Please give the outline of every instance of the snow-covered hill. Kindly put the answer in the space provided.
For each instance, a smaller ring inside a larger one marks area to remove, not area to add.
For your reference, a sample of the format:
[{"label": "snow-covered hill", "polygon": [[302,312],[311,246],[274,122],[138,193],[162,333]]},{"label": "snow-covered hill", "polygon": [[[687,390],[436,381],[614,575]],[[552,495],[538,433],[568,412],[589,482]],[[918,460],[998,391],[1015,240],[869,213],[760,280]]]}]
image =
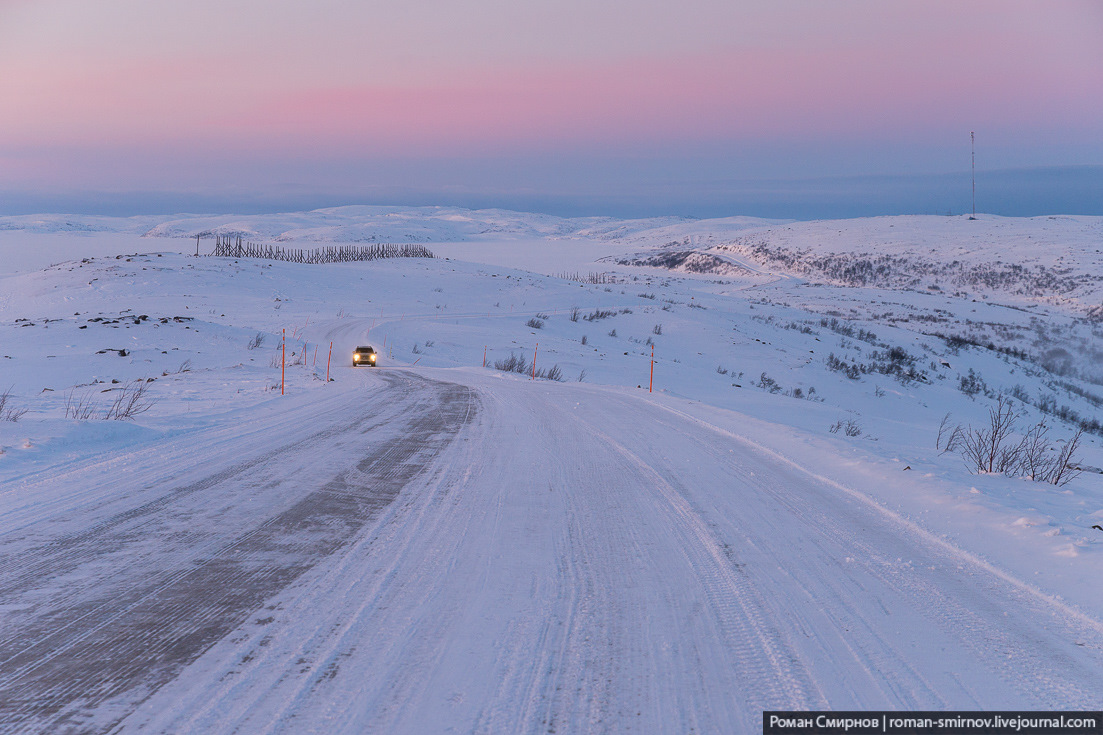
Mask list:
[{"label": "snow-covered hill", "polygon": [[908,216],[789,224],[740,235],[729,244],[720,245],[716,249],[748,258],[765,266],[825,283],[844,285],[948,292],[961,296],[997,297],[1022,304],[1040,301],[1069,306],[1078,311],[1103,315],[1098,308],[1103,299],[1103,217],[1061,217],[1007,218],[983,215],[974,220],[967,217]]},{"label": "snow-covered hill", "polygon": [[146,237],[208,238],[218,235],[272,242],[356,243],[363,242],[457,242],[505,239],[629,239],[642,242],[690,239],[697,243],[728,239],[731,233],[780,222],[747,217],[702,220],[680,217],[659,217],[627,220],[608,217],[564,218],[550,215],[493,209],[478,210],[450,207],[346,206],[309,211],[245,216],[188,214],[123,218],[82,215],[36,215],[0,216],[0,231],[19,231],[29,233],[113,233],[140,234]]}]

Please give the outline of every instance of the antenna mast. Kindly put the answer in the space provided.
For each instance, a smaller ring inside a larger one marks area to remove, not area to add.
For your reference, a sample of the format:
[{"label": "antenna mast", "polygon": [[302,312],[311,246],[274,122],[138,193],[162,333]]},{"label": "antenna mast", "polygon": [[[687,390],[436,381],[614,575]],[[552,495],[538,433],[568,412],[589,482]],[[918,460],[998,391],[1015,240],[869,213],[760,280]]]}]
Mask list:
[{"label": "antenna mast", "polygon": [[975,194],[975,132],[971,131],[971,156],[972,178],[972,215],[969,219],[976,220]]}]

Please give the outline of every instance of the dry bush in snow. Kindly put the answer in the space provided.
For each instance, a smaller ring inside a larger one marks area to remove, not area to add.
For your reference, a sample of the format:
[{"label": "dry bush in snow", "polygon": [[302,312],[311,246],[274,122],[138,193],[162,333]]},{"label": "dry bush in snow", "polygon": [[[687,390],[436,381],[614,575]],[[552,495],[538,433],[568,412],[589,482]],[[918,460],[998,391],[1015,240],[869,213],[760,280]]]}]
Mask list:
[{"label": "dry bush in snow", "polygon": [[154,400],[146,396],[147,382],[139,378],[120,389],[114,400],[104,416],[104,420],[129,420],[149,410],[154,405]]},{"label": "dry bush in snow", "polygon": [[12,422],[17,422],[22,416],[28,412],[28,408],[22,407],[18,408],[10,404],[11,398],[11,387],[0,396],[0,420]]},{"label": "dry bush in snow", "polygon": [[[1009,397],[999,394],[994,406],[990,407],[988,425],[980,428],[954,429],[947,441],[947,449],[955,437],[959,437],[960,454],[971,472],[1004,474],[1012,477],[1021,476],[1062,487],[1081,473],[1075,464],[1074,457],[1082,438],[1083,428],[1079,428],[1070,439],[1056,446],[1047,438],[1049,428],[1044,419],[1021,435],[1016,435],[1016,425],[1020,415],[1015,410]],[[948,420],[948,414],[940,428],[940,439]]]}]

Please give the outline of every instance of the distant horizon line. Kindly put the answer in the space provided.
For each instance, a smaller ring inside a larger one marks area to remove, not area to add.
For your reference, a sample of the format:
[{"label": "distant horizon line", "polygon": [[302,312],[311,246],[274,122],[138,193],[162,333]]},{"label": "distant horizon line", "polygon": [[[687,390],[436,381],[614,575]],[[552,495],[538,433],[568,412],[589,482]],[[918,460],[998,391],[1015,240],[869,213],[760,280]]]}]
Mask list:
[{"label": "distant horizon line", "polygon": [[[79,215],[124,218],[150,216],[256,216],[358,206],[427,208],[494,209],[567,218],[596,217],[631,219],[666,217],[709,219],[739,216],[800,221],[912,215],[953,216],[972,213],[968,192],[955,189],[970,182],[970,170],[916,174],[854,174],[772,179],[731,178],[692,182],[676,176],[661,181],[609,186],[607,191],[573,193],[517,187],[505,194],[500,187],[483,186],[458,191],[456,185],[370,187],[370,191],[329,190],[300,184],[295,191],[219,191],[134,189],[130,190],[28,191],[0,191],[0,216]],[[978,170],[978,212],[1005,217],[1070,215],[1103,216],[1103,164],[1070,164]]]}]

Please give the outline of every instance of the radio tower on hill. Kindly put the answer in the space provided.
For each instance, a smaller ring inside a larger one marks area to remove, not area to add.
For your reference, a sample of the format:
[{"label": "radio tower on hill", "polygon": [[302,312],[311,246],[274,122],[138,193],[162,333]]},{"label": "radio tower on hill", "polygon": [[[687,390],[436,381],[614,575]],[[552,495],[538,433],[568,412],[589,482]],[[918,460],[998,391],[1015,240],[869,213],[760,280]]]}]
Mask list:
[{"label": "radio tower on hill", "polygon": [[972,215],[969,220],[976,220],[975,191],[975,132],[971,131],[971,155],[972,177]]}]

